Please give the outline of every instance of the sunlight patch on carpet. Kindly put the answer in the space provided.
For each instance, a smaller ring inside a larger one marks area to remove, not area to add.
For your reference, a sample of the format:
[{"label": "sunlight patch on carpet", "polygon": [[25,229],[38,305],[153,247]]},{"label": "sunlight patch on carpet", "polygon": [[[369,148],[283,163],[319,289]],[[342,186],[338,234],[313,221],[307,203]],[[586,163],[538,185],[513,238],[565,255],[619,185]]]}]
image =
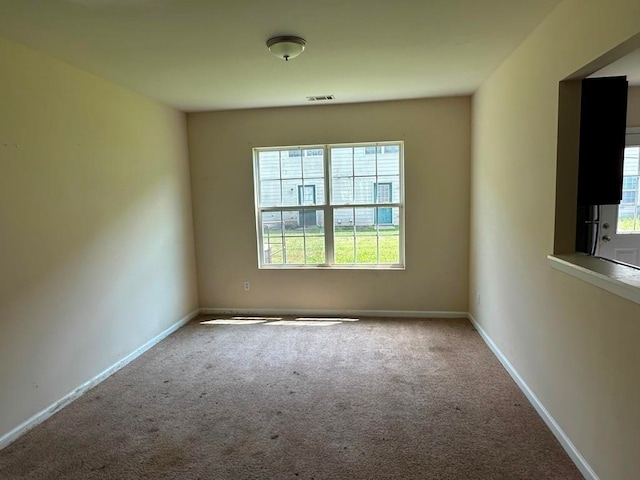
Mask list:
[{"label": "sunlight patch on carpet", "polygon": [[343,322],[337,321],[311,320],[280,320],[282,321],[269,322],[264,325],[292,326],[327,326],[340,324]]},{"label": "sunlight patch on carpet", "polygon": [[297,317],[296,320],[299,321],[323,321],[346,322],[355,322],[360,320],[356,318],[348,318],[338,317],[334,318],[326,317]]},{"label": "sunlight patch on carpet", "polygon": [[200,322],[201,325],[251,325],[258,324],[284,326],[328,326],[340,324],[344,322],[356,322],[360,320],[356,318],[336,317],[296,317],[291,320],[285,320],[281,317],[253,316],[236,316],[229,318],[222,318],[205,320]]},{"label": "sunlight patch on carpet", "polygon": [[210,320],[199,322],[203,325],[245,325],[265,323],[267,320],[250,320],[228,319],[213,319],[215,320]]},{"label": "sunlight patch on carpet", "polygon": [[237,320],[263,320],[267,321],[276,320],[282,320],[282,317],[276,317],[256,316],[235,316],[230,318]]}]

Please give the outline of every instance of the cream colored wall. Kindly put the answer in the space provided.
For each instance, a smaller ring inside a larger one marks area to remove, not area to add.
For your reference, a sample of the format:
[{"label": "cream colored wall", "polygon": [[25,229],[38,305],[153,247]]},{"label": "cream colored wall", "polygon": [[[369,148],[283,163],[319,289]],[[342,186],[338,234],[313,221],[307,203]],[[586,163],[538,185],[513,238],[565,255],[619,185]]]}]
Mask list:
[{"label": "cream colored wall", "polygon": [[[188,114],[188,124],[200,302],[202,307],[232,308],[401,310],[406,311],[467,311],[468,261],[470,102],[468,97],[426,100]],[[376,141],[405,140],[406,212],[406,271],[339,270],[258,270],[252,168],[252,147]],[[242,288],[242,281],[251,281],[251,291],[245,292]]]},{"label": "cream colored wall", "polygon": [[[473,97],[471,192],[471,257],[470,296],[471,312],[522,376],[602,480],[636,480],[640,467],[640,384],[638,370],[640,363],[640,306],[550,268],[546,255],[552,252],[554,235],[554,213],[559,81],[596,59],[640,31],[640,3],[635,0],[565,0],[491,76]],[[476,292],[481,294],[480,305],[476,301]]]},{"label": "cream colored wall", "polygon": [[185,117],[181,113],[9,41],[0,39],[0,252],[0,437],[147,342],[197,307]]},{"label": "cream colored wall", "polygon": [[627,118],[627,125],[630,127],[640,127],[640,86],[629,87],[628,97]]}]

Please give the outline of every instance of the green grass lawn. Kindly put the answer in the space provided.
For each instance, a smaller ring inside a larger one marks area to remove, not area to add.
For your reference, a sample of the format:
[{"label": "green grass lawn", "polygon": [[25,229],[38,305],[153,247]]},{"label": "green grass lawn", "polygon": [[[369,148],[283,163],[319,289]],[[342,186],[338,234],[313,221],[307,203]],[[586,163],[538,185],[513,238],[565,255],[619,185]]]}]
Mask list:
[{"label": "green grass lawn", "polygon": [[639,227],[634,221],[634,217],[622,217],[618,219],[618,231],[622,231],[631,232],[635,231],[635,229]]},{"label": "green grass lawn", "polygon": [[[399,263],[399,228],[387,228],[376,231],[374,227],[358,227],[356,232],[352,227],[340,227],[336,229],[334,242],[335,254],[335,263],[340,264],[352,264]],[[306,245],[302,229],[285,230],[286,264],[325,264],[324,239],[322,227],[307,228]],[[272,235],[269,238],[266,234],[264,238],[265,244],[270,241],[271,249],[271,264],[282,264],[284,260],[281,237]],[[305,245],[306,247],[306,263],[305,260]]]}]

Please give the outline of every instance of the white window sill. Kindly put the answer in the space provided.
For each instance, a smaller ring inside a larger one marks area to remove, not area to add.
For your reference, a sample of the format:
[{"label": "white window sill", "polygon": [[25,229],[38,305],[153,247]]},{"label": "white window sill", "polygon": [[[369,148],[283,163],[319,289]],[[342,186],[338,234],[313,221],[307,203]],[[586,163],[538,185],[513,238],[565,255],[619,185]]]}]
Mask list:
[{"label": "white window sill", "polygon": [[579,253],[573,254],[547,255],[551,267],[629,300],[640,304],[640,270],[629,267]]},{"label": "white window sill", "polygon": [[405,265],[380,265],[372,264],[350,265],[341,265],[337,264],[331,265],[307,265],[285,264],[264,264],[257,267],[261,270],[379,270],[392,271],[405,270]]}]

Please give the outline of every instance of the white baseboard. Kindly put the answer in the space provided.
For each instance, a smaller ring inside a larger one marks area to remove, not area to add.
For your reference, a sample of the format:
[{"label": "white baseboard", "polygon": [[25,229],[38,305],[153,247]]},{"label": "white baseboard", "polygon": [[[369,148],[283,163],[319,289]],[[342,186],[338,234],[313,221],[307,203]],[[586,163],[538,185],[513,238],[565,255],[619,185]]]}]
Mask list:
[{"label": "white baseboard", "polygon": [[199,311],[195,310],[184,317],[164,331],[134,351],[88,381],[74,389],[63,397],[10,431],[0,436],[0,450],[6,447],[14,441],[56,413],[113,374],[131,362],[181,327],[188,323],[192,319],[198,315]]},{"label": "white baseboard", "polygon": [[513,366],[500,350],[487,333],[469,312],[468,317],[482,338],[516,383],[562,446],[586,480],[600,480],[595,472],[580,453],[563,430]]},{"label": "white baseboard", "polygon": [[415,311],[393,310],[349,310],[319,309],[264,309],[242,308],[201,308],[199,313],[207,315],[248,315],[255,316],[259,315],[270,316],[320,316],[339,317],[352,316],[381,317],[400,317],[423,318],[468,318],[468,312],[442,311]]}]

